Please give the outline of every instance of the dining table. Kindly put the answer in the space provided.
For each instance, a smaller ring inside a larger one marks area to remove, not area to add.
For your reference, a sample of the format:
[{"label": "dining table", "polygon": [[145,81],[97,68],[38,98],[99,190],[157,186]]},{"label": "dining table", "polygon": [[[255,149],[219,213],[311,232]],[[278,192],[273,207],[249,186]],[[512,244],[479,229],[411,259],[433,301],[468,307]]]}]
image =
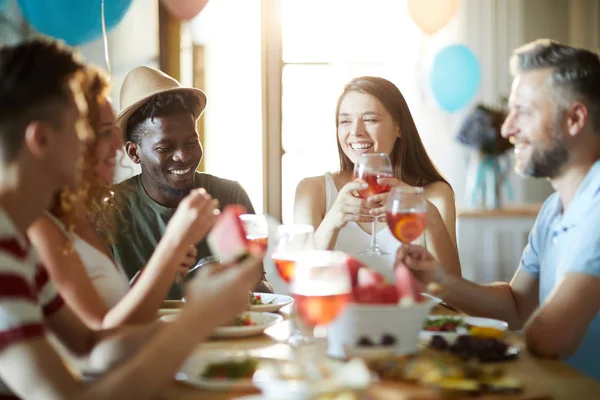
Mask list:
[{"label": "dining table", "polygon": [[[517,332],[507,331],[503,339],[510,345],[518,346],[520,350],[517,358],[510,361],[503,361],[502,365],[508,375],[515,377],[522,383],[523,389],[520,393],[502,394],[479,394],[475,398],[483,400],[497,400],[580,399],[584,400],[600,399],[600,383],[576,370],[560,360],[540,359],[530,354],[525,347],[523,340]],[[218,353],[228,353],[239,351],[254,357],[289,358],[292,354],[289,345],[283,343],[291,331],[290,315],[291,304],[278,311],[285,320],[270,327],[261,336],[231,339],[209,340],[199,345],[192,356],[200,357]],[[364,394],[364,399],[375,400],[423,400],[446,399],[448,394],[411,383],[379,380],[368,387]],[[196,388],[184,382],[175,381],[161,395],[161,400],[228,400],[260,393],[258,389],[252,390],[228,390],[214,391]],[[431,315],[459,315],[459,313],[447,307],[442,304],[433,307]],[[163,309],[171,309],[181,306],[176,302],[167,301],[163,303]],[[458,395],[450,398],[463,398]]]}]

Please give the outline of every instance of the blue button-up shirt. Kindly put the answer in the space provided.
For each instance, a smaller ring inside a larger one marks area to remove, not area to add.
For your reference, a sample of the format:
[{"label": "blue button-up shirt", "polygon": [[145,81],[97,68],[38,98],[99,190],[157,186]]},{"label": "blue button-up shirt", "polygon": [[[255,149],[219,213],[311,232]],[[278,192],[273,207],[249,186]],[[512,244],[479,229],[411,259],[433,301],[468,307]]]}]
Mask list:
[{"label": "blue button-up shirt", "polygon": [[[592,167],[578,189],[568,209],[563,213],[563,207],[558,193],[554,193],[547,199],[539,213],[534,226],[529,236],[529,242],[522,255],[521,267],[534,276],[539,278],[539,300],[541,306],[566,274],[573,272],[581,273],[600,278],[600,159]],[[600,381],[600,309],[599,312],[589,325],[585,336],[575,354],[566,361],[570,365]],[[567,325],[563,329],[570,329]],[[547,335],[554,335],[553,331]]]}]

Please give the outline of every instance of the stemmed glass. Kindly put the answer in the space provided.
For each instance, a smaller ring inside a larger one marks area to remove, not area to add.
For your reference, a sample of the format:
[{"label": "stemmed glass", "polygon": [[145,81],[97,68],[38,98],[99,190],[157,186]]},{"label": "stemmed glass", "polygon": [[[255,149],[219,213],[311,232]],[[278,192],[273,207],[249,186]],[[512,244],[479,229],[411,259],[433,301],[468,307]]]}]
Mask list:
[{"label": "stemmed glass", "polygon": [[326,337],[326,326],[335,320],[349,302],[351,290],[351,282],[349,272],[344,262],[345,254],[337,251],[318,250],[304,253],[297,261],[296,273],[291,285],[291,292],[295,300],[299,319],[313,331],[312,340]]},{"label": "stemmed glass", "polygon": [[[354,166],[354,179],[368,184],[368,188],[357,191],[357,196],[365,200],[374,195],[390,191],[390,185],[382,185],[377,182],[379,178],[389,178],[393,176],[393,172],[391,162],[389,156],[383,153],[360,154]],[[389,253],[379,248],[377,244],[376,233],[376,217],[373,217],[371,239],[370,247],[366,250],[357,254],[362,255],[384,255]]]},{"label": "stemmed glass", "polygon": [[[281,225],[277,227],[275,240],[272,249],[271,257],[280,276],[289,286],[295,276],[297,260],[307,251],[314,251],[316,247],[314,236],[314,230],[313,226],[306,224],[293,224],[289,225]],[[305,338],[299,330],[295,328],[293,321],[295,316],[293,314],[289,321],[292,325],[292,336],[287,340],[288,344],[295,346],[305,342]]]},{"label": "stemmed glass", "polygon": [[392,233],[401,243],[406,244],[411,243],[421,236],[427,225],[427,201],[424,195],[424,191],[422,187],[396,186],[391,190],[386,207],[386,221]]},{"label": "stemmed glass", "polygon": [[311,225],[303,224],[293,224],[291,225],[281,225],[277,227],[275,242],[271,256],[278,272],[279,276],[289,285],[293,278],[295,271],[296,259],[304,252],[316,249],[314,234],[314,229]]},{"label": "stemmed glass", "polygon": [[269,233],[267,221],[265,215],[247,214],[243,214],[239,216],[239,217],[243,224],[246,232],[246,238],[252,243],[257,245],[266,253],[268,246],[268,239]]}]

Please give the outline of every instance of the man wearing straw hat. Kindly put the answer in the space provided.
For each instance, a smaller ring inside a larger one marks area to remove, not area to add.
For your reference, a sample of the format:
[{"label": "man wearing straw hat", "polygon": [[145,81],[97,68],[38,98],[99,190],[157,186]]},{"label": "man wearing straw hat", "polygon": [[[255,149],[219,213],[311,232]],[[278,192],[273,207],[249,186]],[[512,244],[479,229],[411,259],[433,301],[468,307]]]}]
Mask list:
[{"label": "man wearing straw hat", "polygon": [[[202,340],[208,337],[214,329],[240,313],[247,305],[246,291],[252,287],[252,280],[260,271],[260,254],[255,254],[240,265],[221,271],[205,271],[188,285],[189,300],[176,320],[168,324],[155,323],[145,326],[93,330],[83,323],[58,294],[34,247],[28,239],[26,233],[31,224],[47,210],[56,194],[62,187],[75,185],[78,173],[77,163],[83,149],[82,141],[90,138],[87,122],[87,106],[81,89],[86,71],[85,65],[68,49],[54,42],[38,39],[13,46],[0,47],[0,192],[0,399],[153,399],[171,383],[180,367]],[[97,378],[85,383],[73,375],[73,371],[60,357],[50,340],[50,335],[73,355],[89,357]],[[195,190],[180,204],[194,224],[204,224],[198,207],[210,198],[203,190]],[[177,266],[185,255],[186,244],[172,247],[168,260]],[[192,242],[198,237],[187,237]]]},{"label": "man wearing straw hat", "polygon": [[[183,87],[178,81],[160,71],[149,67],[141,66],[133,69],[127,74],[120,92],[120,110],[117,123],[126,136],[126,152],[130,159],[141,166],[141,173],[117,185],[116,193],[123,201],[121,207],[123,227],[112,241],[111,247],[116,260],[131,278],[147,263],[164,233],[167,224],[182,199],[194,188],[204,188],[223,207],[229,204],[242,204],[250,214],[255,211],[246,192],[239,183],[196,171],[203,155],[203,150],[196,128],[196,122],[206,107],[206,95],[200,89]],[[197,244],[196,260],[212,255],[204,239]],[[262,278],[257,277],[257,291],[273,291],[266,282],[263,274]],[[181,285],[175,284],[168,295],[170,299],[181,299]]]}]

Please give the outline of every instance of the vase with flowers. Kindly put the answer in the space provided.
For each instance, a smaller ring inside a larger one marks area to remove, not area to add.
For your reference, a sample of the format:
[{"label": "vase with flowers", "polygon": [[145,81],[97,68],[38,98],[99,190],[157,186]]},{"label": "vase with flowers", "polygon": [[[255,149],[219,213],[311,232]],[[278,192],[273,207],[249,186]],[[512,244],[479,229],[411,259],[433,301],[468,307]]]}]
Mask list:
[{"label": "vase with flowers", "polygon": [[457,138],[459,142],[471,148],[467,177],[466,196],[466,204],[471,207],[490,208],[494,209],[502,207],[503,194],[504,190],[509,198],[513,197],[512,188],[508,179],[511,170],[510,161],[506,154],[508,150],[512,148],[512,144],[506,139],[501,136],[501,127],[506,117],[506,111],[501,108],[494,108],[479,104],[467,115],[458,132]]}]

